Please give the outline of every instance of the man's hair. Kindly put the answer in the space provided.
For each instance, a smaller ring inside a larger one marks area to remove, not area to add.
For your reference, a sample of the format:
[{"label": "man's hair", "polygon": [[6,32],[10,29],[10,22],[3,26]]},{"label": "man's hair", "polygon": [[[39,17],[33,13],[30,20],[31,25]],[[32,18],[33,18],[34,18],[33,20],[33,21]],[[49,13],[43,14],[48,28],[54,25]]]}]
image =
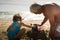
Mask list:
[{"label": "man's hair", "polygon": [[30,11],[33,12],[39,10],[41,7],[41,5],[34,3],[36,4],[32,4],[30,7]]},{"label": "man's hair", "polygon": [[22,19],[21,16],[14,15],[13,18],[13,22],[18,21],[18,19]]}]

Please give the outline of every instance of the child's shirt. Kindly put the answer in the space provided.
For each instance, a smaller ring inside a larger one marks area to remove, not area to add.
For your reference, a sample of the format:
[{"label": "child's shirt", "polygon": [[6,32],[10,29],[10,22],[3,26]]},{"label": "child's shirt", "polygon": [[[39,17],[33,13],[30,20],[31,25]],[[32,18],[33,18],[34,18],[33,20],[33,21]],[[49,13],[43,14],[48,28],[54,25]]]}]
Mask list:
[{"label": "child's shirt", "polygon": [[7,34],[9,38],[14,38],[19,31],[21,27],[17,24],[20,24],[16,21],[17,22],[14,22],[10,25],[16,29],[12,30],[8,30],[8,34]]}]

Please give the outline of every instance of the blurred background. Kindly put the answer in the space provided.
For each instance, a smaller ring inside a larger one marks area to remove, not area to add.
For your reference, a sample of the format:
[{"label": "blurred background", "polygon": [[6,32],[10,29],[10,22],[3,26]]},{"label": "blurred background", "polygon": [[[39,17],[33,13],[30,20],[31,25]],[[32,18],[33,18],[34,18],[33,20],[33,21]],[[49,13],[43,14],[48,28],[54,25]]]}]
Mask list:
[{"label": "blurred background", "polygon": [[[41,22],[42,22],[44,18],[43,14],[40,14],[36,15],[30,12],[30,5],[36,3],[41,5],[46,4],[56,3],[56,4],[60,5],[60,0],[0,0],[0,36],[1,34],[0,39],[3,40],[1,39],[6,40],[2,37],[7,37],[5,36],[4,35],[4,34],[9,26],[12,22],[13,15],[19,13],[22,17],[24,20],[23,21],[24,23],[29,25],[29,24],[33,23],[31,24],[41,24]],[[44,30],[49,30],[50,28],[49,20],[42,26],[44,26]],[[7,40],[7,38],[5,39]],[[26,27],[26,29],[27,29],[27,28]],[[5,35],[6,35],[6,34],[5,33]]]}]

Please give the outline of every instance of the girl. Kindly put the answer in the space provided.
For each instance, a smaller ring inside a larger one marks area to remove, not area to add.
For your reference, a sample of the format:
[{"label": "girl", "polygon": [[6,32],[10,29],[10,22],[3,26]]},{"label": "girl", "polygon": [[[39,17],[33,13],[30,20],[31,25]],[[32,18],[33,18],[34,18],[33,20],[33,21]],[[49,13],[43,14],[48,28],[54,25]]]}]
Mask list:
[{"label": "girl", "polygon": [[21,36],[25,33],[25,29],[23,29],[25,28],[21,29],[21,26],[25,26],[31,28],[30,26],[26,25],[23,23],[22,22],[22,17],[18,15],[14,15],[13,18],[13,22],[9,27],[7,31],[8,33],[7,32],[8,40],[20,40]]}]

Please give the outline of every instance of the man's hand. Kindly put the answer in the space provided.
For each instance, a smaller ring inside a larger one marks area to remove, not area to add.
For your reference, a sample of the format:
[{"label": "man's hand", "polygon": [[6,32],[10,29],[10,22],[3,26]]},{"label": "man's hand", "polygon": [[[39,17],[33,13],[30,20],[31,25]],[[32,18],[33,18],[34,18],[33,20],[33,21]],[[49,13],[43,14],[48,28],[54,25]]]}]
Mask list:
[{"label": "man's hand", "polygon": [[38,25],[38,30],[43,30],[43,26]]}]

